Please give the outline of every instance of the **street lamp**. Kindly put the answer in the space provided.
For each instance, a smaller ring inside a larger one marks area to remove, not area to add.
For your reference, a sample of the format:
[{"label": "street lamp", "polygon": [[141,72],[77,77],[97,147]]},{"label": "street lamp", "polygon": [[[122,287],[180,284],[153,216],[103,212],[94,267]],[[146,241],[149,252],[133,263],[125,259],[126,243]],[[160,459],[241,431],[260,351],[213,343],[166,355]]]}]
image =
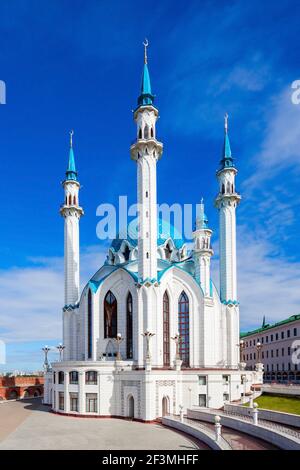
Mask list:
[{"label": "street lamp", "polygon": [[50,346],[49,348],[47,345],[43,347],[42,350],[44,353],[44,370],[47,371],[48,371],[50,367],[49,366],[48,358],[48,354],[50,350]]},{"label": "street lamp", "polygon": [[181,341],[181,335],[180,337],[179,333],[175,333],[177,334],[173,337],[170,338],[173,340],[174,340],[176,347],[176,352],[175,361],[180,360],[179,347],[179,345]]},{"label": "street lamp", "polygon": [[62,359],[62,354],[65,348],[65,347],[62,343],[58,343],[60,344],[56,347],[59,353],[59,360],[61,363]]},{"label": "street lamp", "polygon": [[237,346],[239,347],[240,363],[244,362],[243,361],[243,351],[245,348],[245,344],[244,340],[240,340],[239,344]]},{"label": "street lamp", "polygon": [[156,333],[152,333],[148,330],[144,333],[142,333],[142,335],[146,340],[146,359],[149,360],[151,359],[150,350],[150,340],[155,334]]},{"label": "street lamp", "polygon": [[246,384],[247,380],[246,375],[243,375],[241,376],[243,388],[243,398],[242,402],[244,403],[246,398]]},{"label": "street lamp", "polygon": [[116,360],[121,361],[122,359],[120,351],[120,347],[123,340],[121,333],[118,333],[116,338],[114,338],[115,343],[116,341],[117,347],[117,353]]},{"label": "street lamp", "polygon": [[257,353],[257,362],[260,363],[260,358],[261,354],[262,344],[259,342],[258,341],[256,345]]}]

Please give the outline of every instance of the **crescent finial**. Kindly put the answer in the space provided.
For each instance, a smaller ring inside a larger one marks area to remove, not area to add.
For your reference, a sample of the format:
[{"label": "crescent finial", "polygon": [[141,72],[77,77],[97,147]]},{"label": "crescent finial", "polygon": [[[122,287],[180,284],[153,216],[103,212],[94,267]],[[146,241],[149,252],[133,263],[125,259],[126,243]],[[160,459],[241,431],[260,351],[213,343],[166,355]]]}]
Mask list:
[{"label": "crescent finial", "polygon": [[70,145],[71,149],[73,145],[73,136],[74,132],[72,129],[70,132]]},{"label": "crescent finial", "polygon": [[149,44],[148,40],[146,37],[144,41],[143,40],[144,50],[144,63],[147,64],[147,48]]}]

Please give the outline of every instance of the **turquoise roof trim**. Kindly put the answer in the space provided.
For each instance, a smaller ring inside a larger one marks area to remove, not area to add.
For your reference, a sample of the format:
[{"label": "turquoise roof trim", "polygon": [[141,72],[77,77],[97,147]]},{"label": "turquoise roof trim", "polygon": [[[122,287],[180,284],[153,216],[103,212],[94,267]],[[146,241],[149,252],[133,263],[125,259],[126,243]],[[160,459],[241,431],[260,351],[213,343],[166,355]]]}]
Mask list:
[{"label": "turquoise roof trim", "polygon": [[69,159],[68,168],[66,174],[66,180],[70,180],[77,181],[77,173],[75,165],[75,159],[73,149],[71,146],[69,154]]},{"label": "turquoise roof trim", "polygon": [[63,311],[71,310],[75,310],[75,309],[79,308],[79,303],[75,304],[72,304],[66,305],[63,307]]},{"label": "turquoise roof trim", "polygon": [[227,300],[223,300],[222,303],[222,304],[227,305],[239,305],[239,302],[237,300],[233,300],[229,299],[230,300],[225,301]]},{"label": "turquoise roof trim", "polygon": [[147,63],[145,63],[143,69],[141,88],[141,93],[138,99],[138,104],[139,106],[152,105],[154,100],[154,96],[151,91],[151,85],[149,72],[148,68]]}]

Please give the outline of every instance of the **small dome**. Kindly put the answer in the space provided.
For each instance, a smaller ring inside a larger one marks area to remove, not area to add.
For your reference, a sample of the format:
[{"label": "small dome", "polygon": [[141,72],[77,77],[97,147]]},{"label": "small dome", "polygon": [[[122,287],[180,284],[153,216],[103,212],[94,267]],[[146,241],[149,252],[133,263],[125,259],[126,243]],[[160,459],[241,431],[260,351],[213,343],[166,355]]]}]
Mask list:
[{"label": "small dome", "polygon": [[[185,242],[180,233],[173,225],[166,221],[158,217],[157,222],[157,231],[158,229],[157,242],[158,246],[162,245],[170,238],[172,239],[177,249],[181,249]],[[127,235],[125,231],[120,231],[117,237],[112,241],[111,246],[115,252],[119,250],[123,241],[127,240],[131,246],[136,247],[138,243],[138,219],[136,218],[128,224],[127,229]]]}]

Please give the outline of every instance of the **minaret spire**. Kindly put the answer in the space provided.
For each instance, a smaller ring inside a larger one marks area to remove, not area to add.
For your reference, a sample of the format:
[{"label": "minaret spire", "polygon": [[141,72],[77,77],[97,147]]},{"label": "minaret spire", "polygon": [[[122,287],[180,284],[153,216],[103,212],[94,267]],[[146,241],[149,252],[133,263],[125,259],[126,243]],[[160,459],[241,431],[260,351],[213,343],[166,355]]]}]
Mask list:
[{"label": "minaret spire", "polygon": [[152,94],[150,76],[148,68],[148,64],[147,49],[149,45],[149,43],[147,39],[143,42],[144,48],[144,64],[142,76],[141,87],[141,93],[138,99],[138,106],[152,105],[154,101],[154,95]]},{"label": "minaret spire", "polygon": [[75,160],[73,148],[73,138],[74,132],[72,129],[70,132],[70,148],[69,155],[68,168],[66,174],[66,179],[68,180],[77,181],[77,173],[75,164]]},{"label": "minaret spire", "polygon": [[228,131],[228,119],[229,117],[227,113],[225,113],[224,118],[224,140],[222,156],[221,163],[220,161],[221,168],[227,168],[234,167],[233,157],[232,156],[230,143]]}]

